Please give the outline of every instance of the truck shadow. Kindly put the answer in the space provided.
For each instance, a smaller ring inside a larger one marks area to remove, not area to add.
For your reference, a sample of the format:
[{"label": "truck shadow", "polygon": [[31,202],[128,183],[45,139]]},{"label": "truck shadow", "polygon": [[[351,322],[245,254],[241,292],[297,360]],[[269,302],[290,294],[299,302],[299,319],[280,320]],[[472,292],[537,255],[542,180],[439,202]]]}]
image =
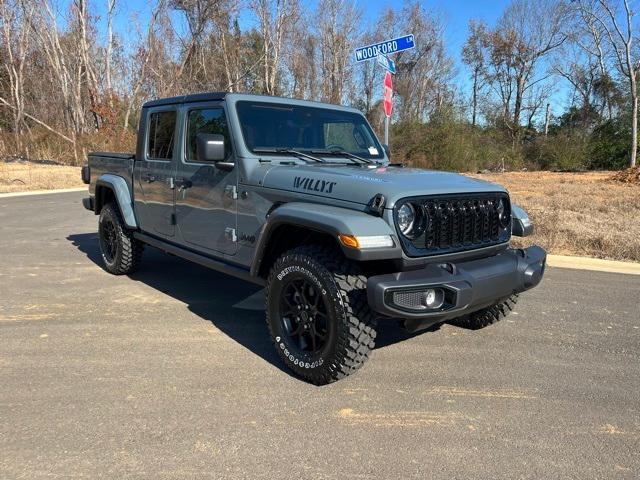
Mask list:
[{"label": "truck shadow", "polygon": [[[128,278],[141,282],[186,304],[189,310],[213,325],[241,345],[287,374],[292,375],[277,355],[269,336],[264,313],[264,295],[261,287],[206,268],[160,251],[154,248],[147,247],[139,270]],[[397,321],[383,321],[376,342],[376,349],[383,348],[419,335],[426,332],[411,334],[402,329]],[[98,247],[97,233],[71,234],[66,238],[90,260],[101,267],[102,262]]]}]

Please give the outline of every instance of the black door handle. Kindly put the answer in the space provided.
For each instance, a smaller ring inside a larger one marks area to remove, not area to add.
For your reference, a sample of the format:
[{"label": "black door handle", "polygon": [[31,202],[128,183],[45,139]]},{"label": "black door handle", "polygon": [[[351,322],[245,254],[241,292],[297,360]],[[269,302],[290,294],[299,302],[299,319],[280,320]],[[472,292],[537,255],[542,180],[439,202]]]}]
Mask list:
[{"label": "black door handle", "polygon": [[193,185],[192,181],[187,179],[181,178],[177,179],[177,181],[179,186],[179,190],[185,190],[192,187]]}]

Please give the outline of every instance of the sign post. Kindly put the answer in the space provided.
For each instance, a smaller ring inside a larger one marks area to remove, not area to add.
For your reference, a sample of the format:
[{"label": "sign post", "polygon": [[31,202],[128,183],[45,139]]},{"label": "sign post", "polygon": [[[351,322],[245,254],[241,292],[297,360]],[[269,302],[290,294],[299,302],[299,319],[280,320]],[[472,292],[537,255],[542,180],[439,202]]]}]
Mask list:
[{"label": "sign post", "polygon": [[384,78],[384,89],[383,98],[385,114],[385,126],[384,141],[387,146],[389,143],[389,124],[393,106],[393,92],[392,77],[391,73],[387,71]]},{"label": "sign post", "polygon": [[355,61],[360,62],[374,59],[386,70],[384,81],[384,92],[385,126],[384,141],[387,146],[389,143],[389,128],[390,118],[392,114],[393,99],[392,74],[396,74],[396,66],[394,61],[389,58],[389,55],[410,49],[415,48],[415,40],[413,34],[403,36],[354,49]]}]

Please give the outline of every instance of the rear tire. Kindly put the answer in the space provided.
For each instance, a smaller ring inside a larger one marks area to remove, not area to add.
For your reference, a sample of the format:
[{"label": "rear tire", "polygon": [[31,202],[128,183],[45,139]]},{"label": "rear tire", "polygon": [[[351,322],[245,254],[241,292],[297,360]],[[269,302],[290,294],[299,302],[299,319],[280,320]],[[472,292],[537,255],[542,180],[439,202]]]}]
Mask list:
[{"label": "rear tire", "polygon": [[143,244],[134,238],[132,232],[126,228],[118,208],[115,204],[109,203],[104,205],[100,212],[98,233],[100,250],[105,270],[115,275],[121,275],[133,273],[138,268],[141,258],[143,250]]},{"label": "rear tire", "polygon": [[518,294],[513,294],[507,298],[491,306],[450,321],[451,324],[467,329],[476,330],[484,328],[501,320],[507,316],[514,309],[518,299]]},{"label": "rear tire", "polygon": [[373,348],[376,335],[375,319],[368,305],[366,293],[366,277],[361,273],[356,265],[344,259],[339,251],[320,246],[306,246],[293,249],[282,255],[273,266],[268,279],[266,291],[267,324],[277,352],[289,369],[305,380],[317,385],[328,384],[353,373],[363,365]]}]

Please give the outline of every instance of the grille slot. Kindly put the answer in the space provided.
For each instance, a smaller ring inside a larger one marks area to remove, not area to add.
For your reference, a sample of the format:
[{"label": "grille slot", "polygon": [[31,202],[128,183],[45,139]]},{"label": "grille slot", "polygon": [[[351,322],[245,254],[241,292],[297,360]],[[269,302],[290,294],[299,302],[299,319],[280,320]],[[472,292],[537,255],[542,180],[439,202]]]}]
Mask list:
[{"label": "grille slot", "polygon": [[398,291],[393,293],[393,303],[401,307],[412,309],[418,309],[423,308],[422,300],[424,295],[424,291]]},{"label": "grille slot", "polygon": [[[426,219],[424,232],[416,238],[410,239],[402,237],[403,246],[409,255],[414,256],[447,253],[474,249],[506,242],[510,237],[510,225],[506,228],[501,228],[497,206],[500,199],[504,198],[508,201],[508,194],[500,193],[425,197],[409,199],[413,203],[421,206],[426,214]],[[403,203],[399,202],[397,209]]]}]

